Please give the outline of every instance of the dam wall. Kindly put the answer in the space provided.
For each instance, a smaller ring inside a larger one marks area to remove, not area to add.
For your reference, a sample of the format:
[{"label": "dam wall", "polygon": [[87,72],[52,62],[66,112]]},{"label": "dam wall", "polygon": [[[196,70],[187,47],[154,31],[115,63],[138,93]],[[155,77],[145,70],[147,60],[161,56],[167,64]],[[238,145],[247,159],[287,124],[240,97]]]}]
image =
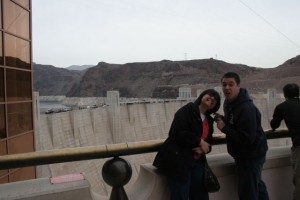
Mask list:
[{"label": "dam wall", "polygon": [[[40,114],[39,119],[36,123],[37,128],[36,137],[37,151],[100,145],[124,142],[129,142],[149,140],[166,138],[174,113],[187,102],[185,101],[174,101],[166,103],[151,103],[125,104],[113,106],[113,105],[91,109],[74,110],[66,112],[47,114]],[[104,163],[107,159],[100,159],[98,160],[91,160],[47,165],[38,167],[38,177],[44,177],[55,176],[78,172],[83,172],[91,184],[92,190],[102,195],[109,195],[111,188],[105,184],[102,179],[101,170]],[[136,179],[141,164],[152,162],[154,153],[134,156],[129,156],[125,158],[131,163],[133,174],[132,180]]]}]

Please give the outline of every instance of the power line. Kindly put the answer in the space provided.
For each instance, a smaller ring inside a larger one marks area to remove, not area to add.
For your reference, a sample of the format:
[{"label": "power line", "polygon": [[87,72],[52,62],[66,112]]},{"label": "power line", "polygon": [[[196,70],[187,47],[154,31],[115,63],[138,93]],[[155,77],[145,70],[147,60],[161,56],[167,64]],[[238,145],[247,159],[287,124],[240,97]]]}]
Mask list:
[{"label": "power line", "polygon": [[286,35],[282,32],[276,27],[268,21],[261,15],[246,4],[241,0],[237,0],[241,3],[256,15],[270,26],[276,31],[279,33],[294,45],[298,48],[300,49],[300,47],[297,43],[292,40]]}]

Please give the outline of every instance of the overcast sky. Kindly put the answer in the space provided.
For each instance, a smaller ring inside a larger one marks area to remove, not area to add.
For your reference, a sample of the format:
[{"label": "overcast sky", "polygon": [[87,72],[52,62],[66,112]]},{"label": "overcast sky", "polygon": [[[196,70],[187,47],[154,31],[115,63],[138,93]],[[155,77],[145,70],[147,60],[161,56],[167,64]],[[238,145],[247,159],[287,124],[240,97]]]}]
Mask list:
[{"label": "overcast sky", "polygon": [[163,0],[32,0],[33,44],[33,61],[39,64],[49,64],[58,67],[67,67],[71,65],[83,65],[90,64],[95,65],[99,62],[115,63],[122,64],[130,62],[142,62],[166,60],[182,60],[214,58],[230,63],[238,63],[256,67],[270,68],[276,67],[287,60],[300,54],[300,0]]}]

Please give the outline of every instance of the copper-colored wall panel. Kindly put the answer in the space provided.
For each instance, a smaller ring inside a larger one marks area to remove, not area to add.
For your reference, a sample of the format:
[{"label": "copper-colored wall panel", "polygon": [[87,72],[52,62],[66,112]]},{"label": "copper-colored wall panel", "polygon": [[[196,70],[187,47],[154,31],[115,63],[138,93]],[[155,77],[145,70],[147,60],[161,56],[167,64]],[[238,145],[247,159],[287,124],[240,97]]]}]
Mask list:
[{"label": "copper-colored wall panel", "polygon": [[5,65],[13,67],[21,68],[26,69],[31,69],[30,58],[31,58],[30,47],[30,43],[27,41],[16,37],[9,34],[4,34],[5,40],[5,50],[4,54],[5,58]]},{"label": "copper-colored wall panel", "polygon": [[[32,96],[33,92],[32,83],[32,79],[31,32],[31,0],[0,0],[0,155],[15,154],[35,151],[33,123],[33,105]],[[0,170],[0,184],[9,182],[18,181],[36,178],[36,172],[35,167],[26,167],[28,168]]]},{"label": "copper-colored wall panel", "polygon": [[8,176],[3,176],[5,177],[0,178],[0,184],[4,183],[8,183],[9,179],[8,181]]},{"label": "copper-colored wall panel", "polygon": [[14,182],[23,180],[27,180],[30,179],[35,178],[35,167],[25,167],[27,168],[22,168],[10,174],[9,180],[10,182]]},{"label": "copper-colored wall panel", "polygon": [[32,103],[20,103],[16,104],[10,104],[7,106],[8,110],[7,112],[8,118],[8,137],[12,137],[12,136],[33,130],[33,124]]},{"label": "copper-colored wall panel", "polygon": [[[2,155],[6,155],[7,153],[7,149],[6,140],[2,141],[0,141],[0,157]],[[9,172],[7,171],[9,170],[0,170],[0,177],[1,177]]]},{"label": "copper-colored wall panel", "polygon": [[5,0],[4,2],[3,0],[3,11],[5,16],[4,21],[4,29],[9,32],[13,33],[24,38],[29,39],[30,35],[30,19],[29,12],[23,8],[9,0]]},{"label": "copper-colored wall panel", "polygon": [[4,141],[0,141],[0,157],[2,155],[6,155],[7,153],[7,147],[6,140],[2,140]]},{"label": "copper-colored wall panel", "polygon": [[8,170],[0,170],[0,177],[1,177],[8,174]]},{"label": "copper-colored wall panel", "polygon": [[18,3],[24,7],[28,9],[30,9],[30,0],[13,0]]},{"label": "copper-colored wall panel", "polygon": [[[0,105],[0,140],[5,138],[7,137],[6,133],[5,124],[5,107],[4,105]],[[1,153],[2,151],[1,152],[2,148],[2,145],[5,145],[1,143],[3,142],[0,142],[1,147],[0,148],[0,155],[2,155]]]},{"label": "copper-colored wall panel", "polygon": [[4,70],[1,66],[0,68],[0,102],[3,102],[4,100]]},{"label": "copper-colored wall panel", "polygon": [[[3,55],[3,42],[2,41],[3,33],[4,32],[0,31],[0,65],[1,65],[5,64],[2,62],[4,62]],[[1,10],[1,6],[0,4],[0,8]],[[1,16],[0,19],[1,20]],[[1,25],[1,21],[0,22]]]},{"label": "copper-colored wall panel", "polygon": [[7,97],[7,101],[14,101],[27,100],[31,100],[32,98],[32,92],[31,77],[31,73],[26,71],[7,69],[6,72],[6,77]]},{"label": "copper-colored wall panel", "polygon": [[0,1],[0,28],[2,28],[2,7],[1,0]]},{"label": "copper-colored wall panel", "polygon": [[15,154],[20,153],[33,152],[34,150],[34,137],[33,133],[26,133],[28,134],[20,135],[20,136],[9,139],[8,140],[8,154]]}]

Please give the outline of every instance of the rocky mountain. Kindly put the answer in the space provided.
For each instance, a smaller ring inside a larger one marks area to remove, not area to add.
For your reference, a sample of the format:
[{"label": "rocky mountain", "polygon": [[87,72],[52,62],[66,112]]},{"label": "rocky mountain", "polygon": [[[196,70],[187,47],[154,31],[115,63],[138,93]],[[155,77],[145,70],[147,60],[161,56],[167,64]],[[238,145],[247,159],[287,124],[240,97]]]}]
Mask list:
[{"label": "rocky mountain", "polygon": [[49,66],[34,64],[34,86],[35,90],[40,91],[40,95],[44,96],[49,95],[64,95],[72,97],[93,97],[106,96],[106,90],[119,90],[122,97],[143,97],[166,98],[176,98],[178,94],[178,88],[183,86],[188,85],[193,89],[198,88],[212,87],[220,85],[220,78],[225,72],[232,71],[236,72],[241,75],[242,81],[242,86],[256,88],[274,88],[281,89],[284,84],[292,81],[300,84],[300,55],[287,61],[278,67],[266,69],[251,67],[240,64],[232,64],[213,59],[190,60],[184,61],[175,61],[165,60],[154,62],[150,62],[119,64],[112,64],[101,62],[85,71],[73,71],[66,69]]},{"label": "rocky mountain", "polygon": [[284,85],[291,82],[296,83],[300,86],[300,55],[297,56],[288,60],[282,64],[277,67],[264,70],[259,74],[254,74],[250,76],[248,76],[244,82],[247,87],[258,88],[274,88],[281,92]]},{"label": "rocky mountain", "polygon": [[79,71],[72,71],[67,69],[61,68],[57,68],[53,66],[49,65],[33,64],[33,73],[34,89],[35,91],[39,91],[39,95],[42,96],[55,96],[66,95],[66,94],[72,87],[74,85],[80,81],[83,72]]},{"label": "rocky mountain", "polygon": [[[220,78],[222,74],[229,70],[238,72],[242,76],[261,72],[261,69],[250,67],[243,65],[226,63],[222,61],[211,59],[205,59],[201,60],[179,61],[173,61],[165,60],[157,62],[129,63],[122,65],[113,65],[101,62],[96,66],[88,69],[81,79],[80,83],[70,91],[68,92],[67,96],[106,96],[106,90],[119,90],[122,97],[154,97],[153,92],[161,87],[169,86],[169,90],[173,90],[173,87],[178,87],[184,85],[209,84],[219,83]],[[173,98],[178,96],[177,92],[175,96],[169,96]]]}]

